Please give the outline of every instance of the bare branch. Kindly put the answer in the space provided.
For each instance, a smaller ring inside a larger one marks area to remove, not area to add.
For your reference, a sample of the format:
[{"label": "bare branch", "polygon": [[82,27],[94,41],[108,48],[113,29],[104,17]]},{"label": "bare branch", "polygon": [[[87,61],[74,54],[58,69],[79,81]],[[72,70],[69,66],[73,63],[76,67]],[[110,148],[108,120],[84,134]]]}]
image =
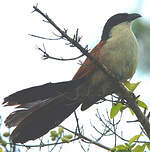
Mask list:
[{"label": "bare branch", "polygon": [[46,59],[52,59],[62,61],[69,61],[78,59],[84,56],[83,54],[79,56],[72,58],[66,58],[68,59],[62,58],[57,58],[49,55],[46,51],[44,44],[43,43],[43,48],[42,50],[39,46],[37,49],[41,51],[43,53],[43,57],[41,57],[45,60]]},{"label": "bare branch", "polygon": [[[54,143],[44,144],[44,143],[41,145],[37,144],[39,145],[31,145],[19,144],[15,144],[16,147],[17,146],[29,148],[36,147],[42,147],[51,146],[63,144],[67,143],[65,142],[56,142]],[[77,138],[71,139],[70,142],[72,142],[80,139],[78,136]],[[13,143],[8,143],[6,144],[14,145]]]},{"label": "bare branch", "polygon": [[98,146],[102,148],[107,150],[111,150],[112,149],[104,145],[94,141],[91,139],[83,135],[70,130],[69,129],[62,126],[60,127],[62,127],[66,130],[74,134],[79,137],[79,138],[84,140],[91,144],[97,145]]},{"label": "bare branch", "polygon": [[58,37],[60,38],[48,38],[44,37],[31,34],[27,34],[29,35],[33,37],[34,37],[47,40],[60,40],[62,38]]},{"label": "bare branch", "polygon": [[90,146],[90,144],[88,144],[88,148],[86,150],[80,141],[79,142],[79,143],[81,147],[84,152],[89,152]]},{"label": "bare branch", "polygon": [[81,134],[79,123],[79,120],[77,116],[76,111],[74,111],[75,118],[76,120],[78,133]]},{"label": "bare branch", "polygon": [[[101,117],[99,112],[97,109],[97,113],[96,116],[99,120],[99,121],[103,123],[104,127],[105,126],[114,134],[119,138],[124,141],[129,142],[129,139],[126,139],[121,136],[112,130],[112,128],[107,125]],[[136,143],[150,143],[149,141],[133,141]],[[104,119],[105,119],[105,118],[104,117]]]}]

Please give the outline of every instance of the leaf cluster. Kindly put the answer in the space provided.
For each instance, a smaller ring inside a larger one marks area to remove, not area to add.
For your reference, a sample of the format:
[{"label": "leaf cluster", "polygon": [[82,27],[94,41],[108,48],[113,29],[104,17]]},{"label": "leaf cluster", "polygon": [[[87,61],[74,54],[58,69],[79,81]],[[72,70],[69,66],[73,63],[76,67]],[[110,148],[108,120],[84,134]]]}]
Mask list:
[{"label": "leaf cluster", "polygon": [[123,145],[119,145],[113,148],[112,151],[115,152],[144,152],[146,149],[147,147],[149,151],[150,149],[150,143],[145,143],[140,145],[135,143],[134,142],[139,139],[142,135],[136,135],[130,139],[128,143],[126,143]]},{"label": "leaf cluster", "polygon": [[[112,106],[110,113],[110,118],[113,119],[119,112],[123,112],[125,109],[129,108],[130,111],[133,116],[134,114],[134,113],[132,109],[123,103],[122,102],[121,98],[120,100],[119,98],[118,102],[114,103]],[[128,89],[131,93],[133,93],[140,83],[140,82],[135,83],[131,83],[128,81],[127,80],[124,84]],[[146,110],[148,110],[148,108],[147,104],[143,101],[140,100],[138,96],[136,99],[136,101],[138,106]]]},{"label": "leaf cluster", "polygon": [[73,136],[72,134],[64,134],[64,129],[62,127],[58,127],[58,131],[51,130],[53,131],[50,132],[51,140],[54,141],[59,141],[57,140],[61,139],[61,141],[67,143],[71,142],[71,140]]}]

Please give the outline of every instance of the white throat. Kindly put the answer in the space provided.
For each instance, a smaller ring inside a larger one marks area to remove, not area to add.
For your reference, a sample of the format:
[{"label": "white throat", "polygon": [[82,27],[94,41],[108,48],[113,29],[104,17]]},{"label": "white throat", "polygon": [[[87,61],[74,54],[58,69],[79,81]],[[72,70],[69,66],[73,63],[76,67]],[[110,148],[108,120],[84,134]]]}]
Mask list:
[{"label": "white throat", "polygon": [[123,35],[121,34],[128,32],[126,33],[131,32],[132,33],[131,27],[132,23],[130,22],[123,22],[115,26],[111,29],[110,34],[110,35],[108,36],[113,37],[117,35],[120,36],[118,35]]}]

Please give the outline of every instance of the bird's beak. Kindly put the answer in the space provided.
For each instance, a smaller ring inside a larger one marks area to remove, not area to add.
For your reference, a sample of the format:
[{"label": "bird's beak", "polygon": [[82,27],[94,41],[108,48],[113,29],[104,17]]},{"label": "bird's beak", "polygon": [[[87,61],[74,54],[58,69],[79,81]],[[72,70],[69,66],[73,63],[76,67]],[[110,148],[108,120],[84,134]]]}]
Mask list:
[{"label": "bird's beak", "polygon": [[128,19],[130,21],[132,21],[140,17],[143,17],[139,14],[135,13],[131,14],[129,14]]}]

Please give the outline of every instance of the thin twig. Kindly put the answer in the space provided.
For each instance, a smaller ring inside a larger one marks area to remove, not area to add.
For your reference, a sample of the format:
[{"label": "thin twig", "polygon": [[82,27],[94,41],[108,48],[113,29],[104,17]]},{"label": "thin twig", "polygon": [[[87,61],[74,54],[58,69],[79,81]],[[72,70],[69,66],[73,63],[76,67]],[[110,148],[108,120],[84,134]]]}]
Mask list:
[{"label": "thin twig", "polygon": [[[45,144],[39,145],[41,144],[36,145],[32,145],[20,144],[14,144],[16,145],[14,146],[19,146],[28,148],[37,147],[41,147],[52,146],[57,145],[64,144],[67,142],[54,142],[56,143]],[[77,138],[71,139],[70,142],[72,142],[80,139],[79,138],[78,136]],[[14,145],[13,143],[6,143],[9,144]]]},{"label": "thin twig", "polygon": [[76,120],[78,133],[81,134],[79,123],[79,120],[77,116],[76,111],[74,111],[75,118]]},{"label": "thin twig", "polygon": [[48,38],[40,36],[39,36],[32,34],[27,34],[29,35],[33,37],[34,37],[47,40],[60,40],[62,38]]},{"label": "thin twig", "polygon": [[[99,120],[107,127],[110,131],[122,140],[128,142],[130,141],[126,139],[119,135],[110,128],[103,120],[100,115],[98,110],[97,109],[97,114],[96,115]],[[149,141],[136,141],[138,140],[134,141],[136,143],[150,143]]]},{"label": "thin twig", "polygon": [[[57,145],[56,143],[49,152],[52,152]],[[56,142],[57,144],[60,139],[60,137],[59,137]]]},{"label": "thin twig", "polygon": [[79,137],[79,138],[84,140],[91,144],[97,145],[98,146],[102,148],[107,150],[111,150],[112,149],[108,147],[95,141],[94,141],[91,139],[81,134],[75,132],[69,129],[62,126],[61,127],[70,132],[74,134]]},{"label": "thin twig", "polygon": [[43,54],[43,59],[52,59],[62,61],[69,61],[78,59],[84,56],[83,54],[79,56],[72,58],[66,58],[68,59],[62,58],[58,58],[51,56],[46,52],[45,48],[44,46],[44,50],[39,47],[37,49],[41,51]]}]

